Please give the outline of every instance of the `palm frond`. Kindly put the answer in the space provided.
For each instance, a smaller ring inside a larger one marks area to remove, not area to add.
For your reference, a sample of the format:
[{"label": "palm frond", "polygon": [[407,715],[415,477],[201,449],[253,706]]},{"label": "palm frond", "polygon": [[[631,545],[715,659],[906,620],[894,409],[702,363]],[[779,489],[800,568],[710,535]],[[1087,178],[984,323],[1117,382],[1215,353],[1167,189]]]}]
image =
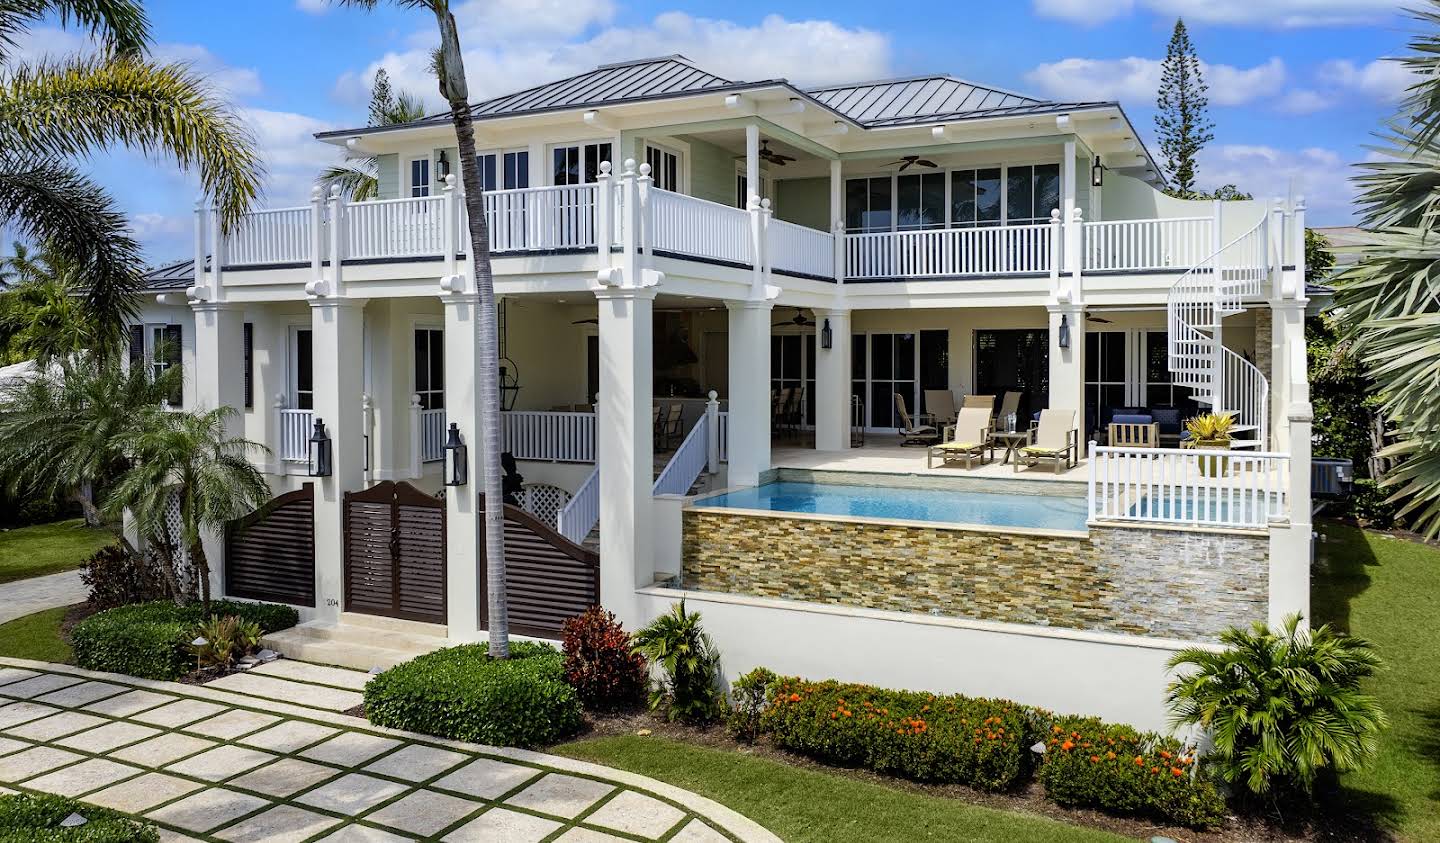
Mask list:
[{"label": "palm frond", "polygon": [[119,56],[138,56],[146,51],[151,39],[149,22],[142,6],[137,0],[0,0],[0,59],[6,56],[15,48],[17,37],[29,29],[30,24],[51,17],[56,18],[62,27],[68,28],[73,23]]},{"label": "palm frond", "polygon": [[53,60],[11,68],[0,81],[0,146],[17,160],[46,161],[56,157],[83,156],[117,143],[152,155],[172,157],[181,167],[197,169],[204,188],[214,197],[226,227],[233,226],[259,195],[262,172],[250,133],[235,115],[213,98],[209,85],[183,65],[157,63],[141,59],[99,56]]},{"label": "palm frond", "polygon": [[341,193],[350,201],[367,201],[378,197],[378,180],[373,171],[373,166],[368,161],[358,166],[337,165],[326,168],[316,179],[316,184],[328,195],[333,187],[340,186]]}]

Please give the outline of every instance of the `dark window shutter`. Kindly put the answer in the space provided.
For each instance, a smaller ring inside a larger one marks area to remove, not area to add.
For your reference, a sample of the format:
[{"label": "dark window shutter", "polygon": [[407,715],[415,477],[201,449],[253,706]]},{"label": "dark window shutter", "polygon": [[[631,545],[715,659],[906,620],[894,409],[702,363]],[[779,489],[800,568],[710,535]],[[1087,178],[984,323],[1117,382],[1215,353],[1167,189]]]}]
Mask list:
[{"label": "dark window shutter", "polygon": [[[165,347],[163,353],[166,368],[180,368],[182,361],[182,325],[166,325],[163,334]],[[174,407],[183,407],[183,384],[184,376],[183,371],[177,381],[169,400],[169,404]]]},{"label": "dark window shutter", "polygon": [[249,409],[254,407],[253,382],[253,323],[245,322],[243,326],[243,373],[244,407]]},{"label": "dark window shutter", "polygon": [[144,357],[145,329],[143,325],[131,325],[129,329],[129,349],[128,356],[131,367],[143,366],[145,362]]}]

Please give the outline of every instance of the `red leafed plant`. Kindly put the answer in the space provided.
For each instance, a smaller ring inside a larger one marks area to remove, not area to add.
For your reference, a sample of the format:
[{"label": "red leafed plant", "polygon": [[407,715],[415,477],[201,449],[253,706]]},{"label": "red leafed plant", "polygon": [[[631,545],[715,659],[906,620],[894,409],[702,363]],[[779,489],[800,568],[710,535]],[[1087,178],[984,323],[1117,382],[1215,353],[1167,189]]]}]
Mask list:
[{"label": "red leafed plant", "polygon": [[563,630],[564,671],[566,681],[574,688],[583,704],[590,710],[617,710],[637,705],[643,698],[648,682],[645,658],[633,650],[630,637],[613,613],[598,607],[593,607],[584,613],[566,621]]}]

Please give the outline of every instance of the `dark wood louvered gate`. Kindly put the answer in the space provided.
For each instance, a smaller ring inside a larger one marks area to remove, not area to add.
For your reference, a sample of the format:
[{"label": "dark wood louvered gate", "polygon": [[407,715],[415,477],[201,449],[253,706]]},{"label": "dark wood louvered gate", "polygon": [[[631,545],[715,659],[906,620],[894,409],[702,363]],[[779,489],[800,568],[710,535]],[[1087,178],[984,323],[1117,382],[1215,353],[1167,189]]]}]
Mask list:
[{"label": "dark wood louvered gate", "polygon": [[280,495],[247,516],[229,523],[225,531],[224,579],[226,596],[312,607],[315,601],[314,514],[313,484],[307,482],[302,488]]},{"label": "dark wood louvered gate", "polygon": [[438,624],[446,624],[446,530],[444,501],[428,495],[405,482],[384,481],[366,490],[344,494],[345,580],[345,610]]},{"label": "dark wood louvered gate", "polygon": [[[507,608],[510,631],[518,634],[558,640],[565,621],[600,603],[599,555],[590,549],[574,544],[543,522],[515,506],[504,505],[504,542]],[[482,624],[488,628],[488,588],[484,541],[479,542]],[[479,500],[480,512],[484,512],[486,502],[482,495]]]}]

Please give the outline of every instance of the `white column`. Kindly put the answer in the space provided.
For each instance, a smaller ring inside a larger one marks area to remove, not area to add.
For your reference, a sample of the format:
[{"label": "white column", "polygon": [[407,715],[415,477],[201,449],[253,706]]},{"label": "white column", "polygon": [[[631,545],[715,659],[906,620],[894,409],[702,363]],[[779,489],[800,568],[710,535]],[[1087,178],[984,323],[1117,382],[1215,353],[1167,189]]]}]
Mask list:
[{"label": "white column", "polygon": [[834,252],[835,278],[838,283],[843,283],[845,276],[845,261],[844,184],[842,174],[842,163],[838,158],[830,161],[829,174],[829,202],[831,229],[834,240]]},{"label": "white column", "polygon": [[760,475],[771,467],[771,430],[770,367],[772,303],[764,300],[726,301],[729,314],[729,352],[730,392],[728,436],[729,484],[733,486],[753,486],[759,484]]},{"label": "white column", "polygon": [[817,310],[817,319],[821,332],[828,324],[832,337],[832,348],[821,348],[817,337],[816,353],[817,359],[815,406],[815,448],[824,451],[849,449],[850,445],[852,377],[851,366],[852,348],[850,326],[850,310]]},{"label": "white column", "polygon": [[762,194],[759,150],[760,146],[759,127],[757,123],[751,122],[745,126],[746,151],[747,207],[750,201],[750,197],[758,197]]},{"label": "white column", "polygon": [[323,421],[331,440],[332,475],[316,479],[315,507],[316,613],[320,619],[335,620],[342,609],[343,577],[343,495],[361,489],[363,484],[363,432],[361,406],[363,370],[356,362],[363,351],[363,300],[328,297],[311,298],[315,420]]},{"label": "white column", "polygon": [[[225,421],[225,433],[232,437],[244,436],[243,310],[236,306],[213,302],[195,302],[192,306],[195,316],[195,348],[193,368],[186,370],[187,379],[193,382],[195,390],[195,410],[206,411],[225,406],[235,410]],[[223,595],[224,546],[223,537],[218,533],[208,533],[201,538],[210,567],[211,594],[218,596]],[[252,460],[263,461],[263,453],[258,451],[249,455]]]},{"label": "white column", "polygon": [[[1310,578],[1312,547],[1311,498],[1311,444],[1313,409],[1309,399],[1308,381],[1300,380],[1291,381],[1283,392],[1277,391],[1276,401],[1285,405],[1285,419],[1288,430],[1290,523],[1286,526],[1271,528],[1269,546],[1269,595],[1268,622],[1276,626],[1289,614],[1300,612],[1308,622],[1310,614]],[[1304,373],[1306,364],[1306,352],[1303,332],[1287,337],[1285,369]]]},{"label": "white column", "polygon": [[654,575],[653,531],[651,516],[654,465],[652,413],[653,389],[653,313],[654,289],[622,286],[598,290],[600,376],[598,414],[606,423],[597,427],[597,453],[600,489],[601,596],[603,606],[617,614],[630,627],[640,622],[635,587],[651,585]]},{"label": "white column", "polygon": [[[465,486],[446,487],[447,596],[447,623],[449,636],[464,641],[481,640],[481,608],[485,599],[480,587],[482,517],[479,511],[479,496],[483,487],[480,412],[476,383],[482,365],[478,339],[479,294],[457,292],[444,295],[445,404],[447,424],[454,422],[466,447],[469,480]],[[412,470],[419,474],[418,436],[420,417],[417,400],[412,405]]]},{"label": "white column", "polygon": [[[1086,418],[1084,377],[1085,324],[1083,306],[1072,303],[1048,305],[1049,323],[1049,393],[1048,408],[1076,409],[1076,423],[1083,437]],[[1060,347],[1060,339],[1062,320],[1068,328],[1069,339],[1068,348]],[[1028,425],[1030,419],[1020,419],[1018,426],[1023,428]]]}]

